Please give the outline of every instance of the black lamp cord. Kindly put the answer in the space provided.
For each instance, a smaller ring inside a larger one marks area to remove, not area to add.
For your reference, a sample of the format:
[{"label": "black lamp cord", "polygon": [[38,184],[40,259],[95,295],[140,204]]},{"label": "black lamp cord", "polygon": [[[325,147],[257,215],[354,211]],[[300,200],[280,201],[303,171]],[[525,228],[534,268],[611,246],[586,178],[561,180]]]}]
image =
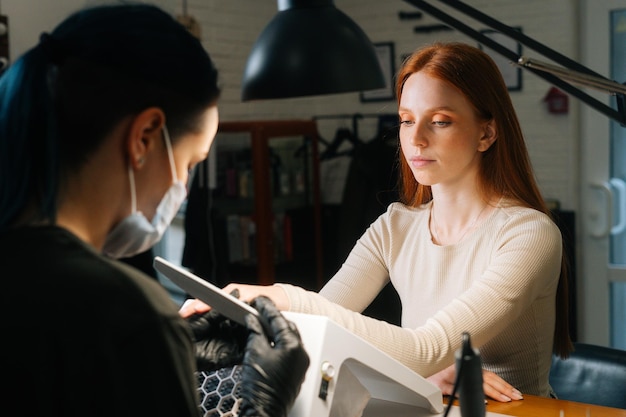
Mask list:
[{"label": "black lamp cord", "polygon": [[452,392],[449,397],[449,398],[443,417],[447,417],[450,411],[457,391],[460,384],[462,372],[463,372],[463,362],[465,361],[461,361],[457,371],[455,380]]}]

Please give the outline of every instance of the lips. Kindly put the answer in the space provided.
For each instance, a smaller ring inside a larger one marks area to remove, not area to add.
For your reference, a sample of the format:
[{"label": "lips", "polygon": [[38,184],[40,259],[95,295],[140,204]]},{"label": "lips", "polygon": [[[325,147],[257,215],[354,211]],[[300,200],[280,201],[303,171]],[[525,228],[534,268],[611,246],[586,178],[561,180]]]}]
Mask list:
[{"label": "lips", "polygon": [[418,168],[420,168],[428,165],[434,162],[434,160],[426,158],[427,157],[421,156],[415,156],[408,159],[411,166]]}]

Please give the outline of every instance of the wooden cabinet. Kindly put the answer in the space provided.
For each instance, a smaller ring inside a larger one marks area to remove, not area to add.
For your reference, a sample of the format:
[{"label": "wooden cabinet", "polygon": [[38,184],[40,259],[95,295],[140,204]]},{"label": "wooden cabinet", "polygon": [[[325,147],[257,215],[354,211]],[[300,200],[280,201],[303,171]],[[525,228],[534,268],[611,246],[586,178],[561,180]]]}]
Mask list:
[{"label": "wooden cabinet", "polygon": [[[321,231],[321,212],[319,174],[318,131],[314,120],[272,120],[268,121],[221,121],[215,145],[217,164],[217,187],[213,203],[214,209],[219,213],[216,222],[230,222],[246,219],[246,225],[241,224],[246,255],[243,259],[233,253],[237,248],[230,248],[229,259],[220,260],[228,263],[231,279],[238,281],[244,280],[246,274],[254,273],[258,284],[271,284],[276,281],[292,282],[319,290],[323,284],[323,269]],[[296,241],[307,243],[302,247],[297,246]],[[304,284],[297,279],[307,280]]]}]

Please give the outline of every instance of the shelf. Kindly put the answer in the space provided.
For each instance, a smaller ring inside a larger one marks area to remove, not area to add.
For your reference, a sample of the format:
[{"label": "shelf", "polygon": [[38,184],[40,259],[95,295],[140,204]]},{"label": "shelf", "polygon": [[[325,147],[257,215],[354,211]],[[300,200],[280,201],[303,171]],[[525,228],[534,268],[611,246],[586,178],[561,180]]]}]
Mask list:
[{"label": "shelf", "polygon": [[[219,124],[218,139],[224,139],[227,133],[238,139],[221,148],[217,142],[218,157],[230,159],[220,163],[230,163],[229,173],[222,172],[222,182],[231,181],[218,194],[213,205],[219,217],[238,216],[252,219],[254,224],[252,232],[254,237],[248,242],[253,248],[246,248],[246,255],[251,256],[255,263],[247,259],[244,263],[230,262],[229,271],[239,280],[250,280],[256,272],[256,284],[269,285],[278,280],[291,282],[301,280],[299,284],[317,290],[324,284],[321,233],[321,208],[319,176],[318,131],[314,120],[273,120],[268,121],[226,121]],[[296,216],[298,223],[293,240],[293,252],[285,256],[277,255],[280,243],[276,236],[275,220],[279,215]],[[289,159],[284,156],[294,154],[293,149],[285,149],[284,144],[289,137],[299,138],[304,147],[303,167],[292,161],[292,166],[281,166],[286,172],[279,172],[275,164]],[[247,173],[243,179],[239,177],[240,184],[233,177],[240,176],[242,171]],[[249,141],[245,141],[245,134],[249,135]]]}]

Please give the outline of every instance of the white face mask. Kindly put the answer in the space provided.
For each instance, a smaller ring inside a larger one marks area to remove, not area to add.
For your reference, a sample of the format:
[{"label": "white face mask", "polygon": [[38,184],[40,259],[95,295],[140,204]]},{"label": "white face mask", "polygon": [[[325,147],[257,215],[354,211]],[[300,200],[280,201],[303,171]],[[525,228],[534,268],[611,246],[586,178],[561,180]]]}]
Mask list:
[{"label": "white face mask", "polygon": [[129,176],[131,195],[131,204],[132,210],[131,214],[118,223],[107,236],[102,250],[104,254],[113,258],[129,257],[148,250],[160,240],[184,201],[187,195],[186,185],[177,179],[175,164],[170,138],[166,126],[163,130],[172,176],[174,182],[165,194],[158,207],[151,224],[147,219],[136,207],[136,193],[133,169],[129,165]]}]

